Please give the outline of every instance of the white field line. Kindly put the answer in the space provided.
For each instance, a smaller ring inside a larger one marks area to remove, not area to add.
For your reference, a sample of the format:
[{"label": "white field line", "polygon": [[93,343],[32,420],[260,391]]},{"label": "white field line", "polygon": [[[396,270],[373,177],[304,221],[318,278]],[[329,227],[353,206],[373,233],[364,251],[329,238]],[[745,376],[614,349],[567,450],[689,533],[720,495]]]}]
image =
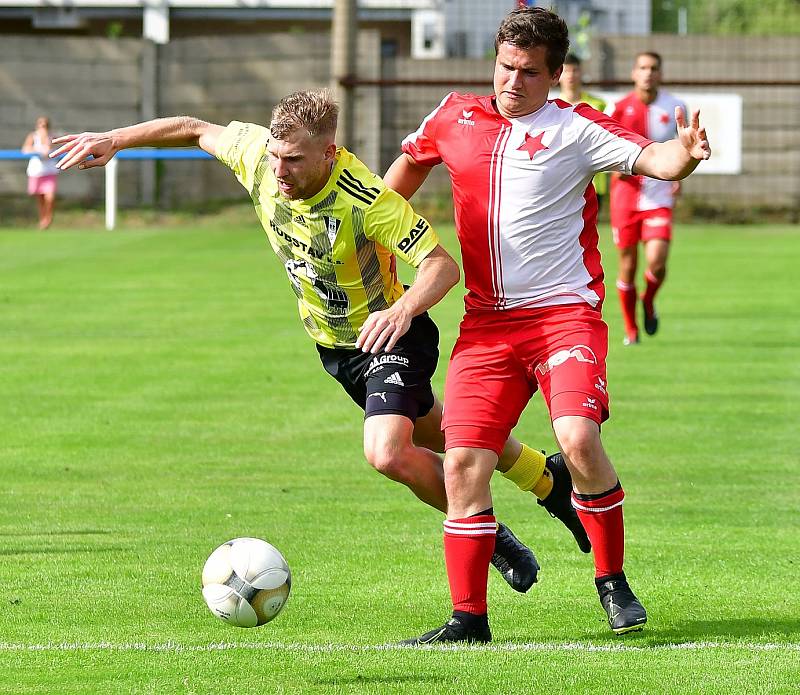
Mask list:
[{"label": "white field line", "polygon": [[228,651],[280,651],[310,653],[374,653],[420,649],[431,651],[466,651],[506,653],[513,652],[610,652],[614,653],[629,652],[695,651],[736,649],[757,652],[800,652],[800,643],[760,643],[733,641],[729,642],[706,641],[649,645],[636,645],[626,644],[608,645],[585,643],[499,643],[475,645],[435,645],[419,647],[411,647],[392,644],[377,645],[313,644],[270,642],[258,643],[234,642],[218,642],[196,645],[186,645],[168,641],[161,643],[127,642],[123,643],[103,642],[86,643],[80,642],[52,642],[35,644],[0,642],[0,652],[74,652],[89,651],[112,652],[159,652],[182,653]]}]

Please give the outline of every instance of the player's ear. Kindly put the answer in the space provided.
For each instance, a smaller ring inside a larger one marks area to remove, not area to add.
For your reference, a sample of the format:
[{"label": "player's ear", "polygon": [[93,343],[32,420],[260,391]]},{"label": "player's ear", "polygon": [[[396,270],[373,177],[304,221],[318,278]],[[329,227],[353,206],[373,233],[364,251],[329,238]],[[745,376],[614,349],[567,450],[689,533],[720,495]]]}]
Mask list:
[{"label": "player's ear", "polygon": [[557,68],[553,75],[551,79],[551,86],[555,87],[558,85],[563,71],[563,65]]},{"label": "player's ear", "polygon": [[326,160],[334,160],[337,148],[335,142],[330,142],[327,146],[325,150],[324,156]]}]

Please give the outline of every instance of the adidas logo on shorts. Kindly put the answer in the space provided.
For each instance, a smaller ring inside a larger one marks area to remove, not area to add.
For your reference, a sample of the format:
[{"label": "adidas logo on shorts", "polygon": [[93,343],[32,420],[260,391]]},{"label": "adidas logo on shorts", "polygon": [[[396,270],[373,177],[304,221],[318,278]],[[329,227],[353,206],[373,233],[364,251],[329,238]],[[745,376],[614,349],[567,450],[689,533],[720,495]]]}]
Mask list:
[{"label": "adidas logo on shorts", "polygon": [[403,386],[405,385],[398,372],[394,372],[385,379],[383,383],[398,385]]}]

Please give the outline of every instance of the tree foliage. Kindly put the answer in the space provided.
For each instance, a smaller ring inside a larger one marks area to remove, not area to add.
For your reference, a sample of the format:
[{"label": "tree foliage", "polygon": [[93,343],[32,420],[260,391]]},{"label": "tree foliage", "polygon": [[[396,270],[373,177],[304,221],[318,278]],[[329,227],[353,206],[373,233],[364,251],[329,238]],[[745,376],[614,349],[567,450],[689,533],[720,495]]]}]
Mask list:
[{"label": "tree foliage", "polygon": [[800,35],[800,0],[654,0],[652,7],[652,28],[654,32],[675,33],[679,32],[679,18],[681,11],[685,13],[687,31],[692,34],[723,35]]}]

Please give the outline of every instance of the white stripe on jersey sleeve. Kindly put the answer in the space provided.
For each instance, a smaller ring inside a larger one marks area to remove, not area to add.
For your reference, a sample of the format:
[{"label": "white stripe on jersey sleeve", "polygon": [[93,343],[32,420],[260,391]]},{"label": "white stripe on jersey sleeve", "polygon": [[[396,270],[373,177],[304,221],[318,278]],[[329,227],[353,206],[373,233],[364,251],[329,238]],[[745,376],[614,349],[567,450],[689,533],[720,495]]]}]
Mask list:
[{"label": "white stripe on jersey sleeve", "polygon": [[445,104],[448,100],[456,94],[455,92],[450,92],[445,96],[437,107],[429,114],[424,118],[418,129],[404,138],[401,144],[401,147],[407,143],[414,143],[420,136],[423,132],[428,122],[435,117],[438,112]]}]

